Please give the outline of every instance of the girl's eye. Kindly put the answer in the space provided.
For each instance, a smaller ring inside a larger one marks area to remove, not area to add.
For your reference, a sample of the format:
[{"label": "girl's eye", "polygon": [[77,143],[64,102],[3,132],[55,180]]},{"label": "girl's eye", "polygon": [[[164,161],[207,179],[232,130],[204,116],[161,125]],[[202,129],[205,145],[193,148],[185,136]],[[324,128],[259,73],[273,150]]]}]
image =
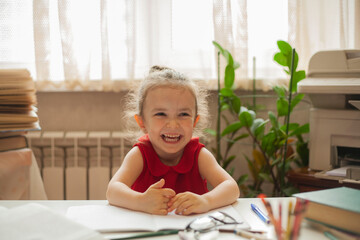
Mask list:
[{"label": "girl's eye", "polygon": [[167,115],[163,112],[159,112],[154,114],[156,115],[154,116],[165,116]]},{"label": "girl's eye", "polygon": [[190,116],[190,114],[185,112],[178,114],[181,116]]}]

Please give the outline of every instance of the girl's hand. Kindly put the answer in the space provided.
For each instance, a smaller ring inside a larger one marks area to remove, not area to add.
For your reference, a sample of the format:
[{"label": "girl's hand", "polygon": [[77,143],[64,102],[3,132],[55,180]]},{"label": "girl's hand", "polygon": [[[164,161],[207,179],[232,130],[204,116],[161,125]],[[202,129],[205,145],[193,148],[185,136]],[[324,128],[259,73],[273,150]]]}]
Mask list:
[{"label": "girl's hand", "polygon": [[205,196],[200,195],[190,192],[186,192],[182,193],[179,193],[168,202],[168,206],[169,206],[168,212],[170,212],[176,209],[175,213],[178,214],[185,215],[189,215],[193,213],[202,213],[206,212],[210,210],[208,201]]},{"label": "girl's hand", "polygon": [[150,186],[143,194],[142,200],[140,204],[143,206],[143,210],[148,213],[161,215],[165,215],[169,212],[167,210],[168,208],[168,203],[172,197],[176,194],[172,189],[166,188],[161,188],[165,185],[165,181],[166,180],[162,179]]}]

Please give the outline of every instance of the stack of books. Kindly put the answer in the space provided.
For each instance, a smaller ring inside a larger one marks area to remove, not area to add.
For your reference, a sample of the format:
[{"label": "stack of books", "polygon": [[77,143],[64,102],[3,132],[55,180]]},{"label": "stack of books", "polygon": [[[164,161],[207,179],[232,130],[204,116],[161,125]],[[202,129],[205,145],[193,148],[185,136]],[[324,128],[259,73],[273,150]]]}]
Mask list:
[{"label": "stack of books", "polygon": [[323,232],[327,236],[335,237],[332,239],[360,239],[360,190],[344,187],[336,188],[309,192],[294,194],[295,197],[308,201],[308,206],[304,216],[308,220],[308,224]]},{"label": "stack of books", "polygon": [[0,69],[0,151],[5,151],[23,148],[27,146],[26,135],[27,131],[36,130],[40,130],[39,120],[37,114],[36,103],[37,105],[35,85],[30,73],[25,69]]}]

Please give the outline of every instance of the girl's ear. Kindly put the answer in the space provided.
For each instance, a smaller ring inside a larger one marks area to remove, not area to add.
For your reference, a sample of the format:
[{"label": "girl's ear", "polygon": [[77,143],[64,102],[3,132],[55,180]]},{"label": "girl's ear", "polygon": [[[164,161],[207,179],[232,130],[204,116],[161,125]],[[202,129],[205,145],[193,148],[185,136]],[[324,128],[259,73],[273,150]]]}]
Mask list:
[{"label": "girl's ear", "polygon": [[142,117],[136,114],[135,116],[134,114],[134,117],[139,127],[144,130],[145,128],[144,123]]},{"label": "girl's ear", "polygon": [[199,121],[200,115],[197,115],[195,119],[193,127],[195,127],[198,121]]}]

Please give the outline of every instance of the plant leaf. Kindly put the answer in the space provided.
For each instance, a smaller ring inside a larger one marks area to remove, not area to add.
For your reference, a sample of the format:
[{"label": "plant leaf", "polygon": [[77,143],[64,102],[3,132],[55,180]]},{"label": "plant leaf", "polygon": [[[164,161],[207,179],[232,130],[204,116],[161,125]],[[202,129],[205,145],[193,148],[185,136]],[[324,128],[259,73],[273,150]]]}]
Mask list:
[{"label": "plant leaf", "polygon": [[300,71],[295,72],[293,76],[292,92],[297,92],[297,88],[298,82],[299,82],[304,79],[306,78],[306,74],[304,70],[300,70]]},{"label": "plant leaf", "polygon": [[286,188],[284,188],[283,191],[285,195],[286,196],[290,197],[291,196],[294,194],[299,192],[299,189],[296,188],[292,186]]},{"label": "plant leaf", "polygon": [[288,55],[286,54],[291,54],[292,52],[292,48],[289,43],[285,42],[287,41],[280,40],[276,42],[278,43],[277,44],[279,49],[282,53]]},{"label": "plant leaf", "polygon": [[234,94],[232,89],[228,88],[223,88],[219,90],[221,91],[220,92],[221,96],[230,97],[232,97]]},{"label": "plant leaf", "polygon": [[273,90],[277,93],[278,97],[285,98],[286,94],[286,91],[285,87],[281,86],[275,86],[274,85]]},{"label": "plant leaf", "polygon": [[228,50],[224,49],[223,54],[223,55],[227,61],[227,64],[231,66],[233,69],[234,62],[233,58],[231,54]]},{"label": "plant leaf", "polygon": [[221,105],[221,111],[223,111],[228,109],[231,107],[226,103],[225,103]]},{"label": "plant leaf", "polygon": [[276,135],[274,131],[271,131],[265,135],[262,139],[261,146],[264,150],[270,157],[274,152],[276,147],[274,143],[276,139]]},{"label": "plant leaf", "polygon": [[232,107],[234,111],[237,115],[239,114],[241,105],[241,101],[239,97],[235,95],[234,95],[231,101]]},{"label": "plant leaf", "polygon": [[310,129],[309,127],[309,123],[307,123],[299,127],[292,132],[291,133],[289,136],[299,135],[307,133],[309,133]]},{"label": "plant leaf", "polygon": [[253,155],[254,160],[260,168],[264,167],[266,165],[266,161],[264,156],[263,153],[256,149],[253,149],[252,155]]},{"label": "plant leaf", "polygon": [[215,137],[216,135],[216,131],[213,129],[207,128],[203,131]]},{"label": "plant leaf", "polygon": [[265,173],[259,173],[259,177],[270,182],[273,182],[269,174]]},{"label": "plant leaf", "polygon": [[235,61],[234,62],[233,67],[235,70],[240,67],[240,63],[239,63]]},{"label": "plant leaf", "polygon": [[232,65],[228,64],[225,69],[225,87],[228,88],[232,88],[234,82],[235,76],[235,71]]},{"label": "plant leaf", "polygon": [[238,130],[243,126],[241,122],[237,122],[233,123],[227,126],[223,131],[221,135],[222,136],[224,136],[230,133],[234,132]]},{"label": "plant leaf", "polygon": [[250,129],[254,136],[257,137],[262,134],[263,134],[263,133],[265,129],[265,123],[264,125],[265,121],[261,118],[259,118],[254,120],[252,125]]},{"label": "plant leaf", "polygon": [[[295,74],[298,65],[298,61],[299,59],[298,54],[295,50],[294,66],[294,69],[293,70]],[[291,68],[291,61],[290,59],[289,71]],[[290,55],[291,57],[292,53],[292,51]]]},{"label": "plant leaf", "polygon": [[279,124],[276,117],[273,112],[269,111],[268,114],[270,121],[275,130],[278,130],[279,128]]},{"label": "plant leaf", "polygon": [[279,64],[283,66],[287,66],[287,58],[283,53],[279,52],[280,53],[276,53],[274,56],[274,61],[275,61]]},{"label": "plant leaf", "polygon": [[254,134],[257,139],[261,140],[264,134],[265,130],[265,126],[268,121],[269,120],[265,120],[265,121],[260,124],[262,125],[260,125],[255,129]]},{"label": "plant leaf", "polygon": [[[298,123],[289,123],[289,129],[287,130],[292,131],[296,129],[300,126],[299,125]],[[286,124],[285,124],[281,126],[280,129],[281,130],[285,132],[286,130]]]},{"label": "plant leaf", "polygon": [[276,158],[273,162],[272,160],[271,164],[273,166],[274,166],[281,162],[282,158],[281,160],[281,157]]},{"label": "plant leaf", "polygon": [[277,108],[278,116],[286,116],[288,112],[288,101],[284,98],[278,98],[277,101]]},{"label": "plant leaf", "polygon": [[247,181],[249,176],[247,175],[249,174],[244,174],[240,176],[237,180],[238,187],[239,186],[243,184]]},{"label": "plant leaf", "polygon": [[242,106],[240,108],[239,119],[243,126],[247,127],[251,127],[255,118],[255,112],[246,108]]},{"label": "plant leaf", "polygon": [[291,104],[290,111],[292,111],[298,103],[300,103],[302,99],[303,99],[305,95],[303,94],[298,94],[292,99]]},{"label": "plant leaf", "polygon": [[223,55],[224,51],[224,50],[221,46],[220,44],[215,41],[212,41],[213,45],[217,48],[219,52]]},{"label": "plant leaf", "polygon": [[228,165],[237,157],[235,155],[231,155],[233,156],[228,157],[224,162],[222,167],[225,169],[229,166]]},{"label": "plant leaf", "polygon": [[248,164],[248,169],[249,169],[252,176],[255,181],[258,178],[257,171],[254,166],[251,160],[245,155],[244,156]]}]

